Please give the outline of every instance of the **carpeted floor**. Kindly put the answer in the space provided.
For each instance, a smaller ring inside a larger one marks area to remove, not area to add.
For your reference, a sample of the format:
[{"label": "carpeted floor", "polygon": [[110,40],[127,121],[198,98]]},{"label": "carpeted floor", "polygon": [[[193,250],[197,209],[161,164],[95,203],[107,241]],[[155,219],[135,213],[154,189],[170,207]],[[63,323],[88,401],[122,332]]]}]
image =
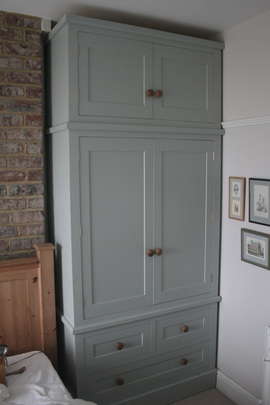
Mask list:
[{"label": "carpeted floor", "polygon": [[212,389],[210,390],[202,393],[177,402],[171,405],[236,405],[236,404],[219,391],[216,389]]}]

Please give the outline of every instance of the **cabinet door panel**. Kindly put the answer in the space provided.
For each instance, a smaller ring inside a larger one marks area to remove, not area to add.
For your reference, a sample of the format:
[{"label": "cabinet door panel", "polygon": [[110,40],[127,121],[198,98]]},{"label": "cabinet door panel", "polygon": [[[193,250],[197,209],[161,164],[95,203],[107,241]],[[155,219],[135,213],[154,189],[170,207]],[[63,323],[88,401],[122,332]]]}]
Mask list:
[{"label": "cabinet door panel", "polygon": [[79,88],[80,92],[79,111],[80,116],[86,115],[118,117],[127,117],[152,118],[153,99],[145,97],[146,88],[152,88],[152,45],[147,43],[100,35],[81,33],[79,35],[80,52],[79,63]]},{"label": "cabinet door panel", "polygon": [[154,234],[155,240],[154,246],[163,248],[163,255],[154,257],[155,265],[155,302],[161,302],[190,297],[211,292],[212,254],[212,238],[213,186],[214,166],[212,156],[213,147],[212,142],[200,141],[161,141],[155,141],[154,167],[155,179],[155,200],[154,223],[155,230]]},{"label": "cabinet door panel", "polygon": [[214,55],[210,53],[157,45],[154,50],[155,60],[155,70],[154,85],[155,89],[159,89],[163,91],[163,96],[155,100],[155,118],[195,122],[214,122]]},{"label": "cabinet door panel", "polygon": [[82,138],[80,142],[81,154],[81,205],[83,232],[82,242],[83,266],[84,314],[85,319],[93,315],[113,313],[141,307],[152,302],[152,265],[145,257],[145,250],[152,239],[152,142],[147,141],[120,139],[96,139]]}]

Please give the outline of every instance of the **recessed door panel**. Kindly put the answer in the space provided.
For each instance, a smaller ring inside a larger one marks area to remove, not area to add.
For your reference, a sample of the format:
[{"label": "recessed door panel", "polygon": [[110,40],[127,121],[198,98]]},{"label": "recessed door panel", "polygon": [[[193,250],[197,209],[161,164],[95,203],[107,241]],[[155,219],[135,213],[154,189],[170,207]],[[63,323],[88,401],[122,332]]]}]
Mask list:
[{"label": "recessed door panel", "polygon": [[153,99],[146,96],[146,86],[151,89],[153,80],[152,73],[152,45],[144,42],[128,40],[102,35],[97,35],[86,33],[79,33],[80,52],[79,61],[79,88],[80,92],[79,105],[79,115],[84,116],[132,117],[143,118],[152,118]]},{"label": "recessed door panel", "polygon": [[81,205],[83,233],[82,239],[83,259],[84,314],[86,318],[95,314],[105,314],[119,312],[141,307],[152,302],[152,263],[146,260],[145,249],[152,237],[152,147],[151,142],[125,139],[97,139],[81,138]]},{"label": "recessed door panel", "polygon": [[213,186],[213,172],[214,168],[212,156],[212,142],[203,142],[175,141],[155,141],[154,165],[155,169],[155,200],[154,227],[155,247],[162,247],[162,256],[155,256],[155,302],[163,302],[205,294],[211,292],[211,276],[212,270],[211,263],[212,241]]},{"label": "recessed door panel", "polygon": [[154,82],[155,89],[160,89],[163,93],[162,97],[155,99],[155,118],[168,119],[181,121],[210,123],[214,122],[214,54],[205,52],[172,47],[158,46],[155,46],[155,75]]}]

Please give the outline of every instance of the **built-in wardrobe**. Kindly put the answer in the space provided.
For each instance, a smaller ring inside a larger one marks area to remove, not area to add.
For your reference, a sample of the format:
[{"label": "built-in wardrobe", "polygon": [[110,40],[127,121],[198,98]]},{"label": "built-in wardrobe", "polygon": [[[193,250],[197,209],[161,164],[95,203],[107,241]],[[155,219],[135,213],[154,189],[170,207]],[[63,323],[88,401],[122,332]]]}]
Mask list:
[{"label": "built-in wardrobe", "polygon": [[221,145],[221,55],[223,45],[216,42],[138,27],[69,15],[63,17],[47,37],[45,48],[46,72],[48,188],[51,237],[56,247],[56,279],[59,349],[64,381],[75,395],[102,405],[165,405],[216,385],[216,346],[219,268]]}]

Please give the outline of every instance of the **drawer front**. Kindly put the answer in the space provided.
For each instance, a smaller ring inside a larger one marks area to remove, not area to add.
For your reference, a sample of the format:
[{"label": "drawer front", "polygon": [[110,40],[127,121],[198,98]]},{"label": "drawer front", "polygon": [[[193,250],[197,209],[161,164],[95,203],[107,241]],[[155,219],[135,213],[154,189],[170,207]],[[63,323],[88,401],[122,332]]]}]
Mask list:
[{"label": "drawer front", "polygon": [[120,361],[125,360],[134,356],[143,355],[150,352],[151,348],[151,327],[150,323],[146,323],[142,324],[139,324],[135,326],[124,328],[111,329],[110,331],[106,330],[106,333],[98,333],[86,336],[84,340],[85,365],[86,369],[90,368],[99,364],[104,364],[113,361],[114,363]]},{"label": "drawer front", "polygon": [[[184,350],[161,355],[144,362],[134,362],[129,365],[130,369],[126,366],[114,367],[109,369],[104,368],[103,372],[92,374],[85,376],[84,383],[87,392],[91,392],[91,400],[101,404],[105,404],[119,401],[123,398],[156,389],[179,381],[179,380],[194,376],[208,369],[210,364],[209,357],[209,343],[207,342],[185,348]],[[80,393],[84,398],[84,388]]]},{"label": "drawer front", "polygon": [[186,344],[190,344],[191,340],[195,342],[198,339],[204,338],[210,336],[211,311],[211,307],[207,307],[200,310],[192,310],[179,312],[178,314],[171,316],[163,317],[158,320],[156,325],[157,339],[157,350],[171,350]]}]

